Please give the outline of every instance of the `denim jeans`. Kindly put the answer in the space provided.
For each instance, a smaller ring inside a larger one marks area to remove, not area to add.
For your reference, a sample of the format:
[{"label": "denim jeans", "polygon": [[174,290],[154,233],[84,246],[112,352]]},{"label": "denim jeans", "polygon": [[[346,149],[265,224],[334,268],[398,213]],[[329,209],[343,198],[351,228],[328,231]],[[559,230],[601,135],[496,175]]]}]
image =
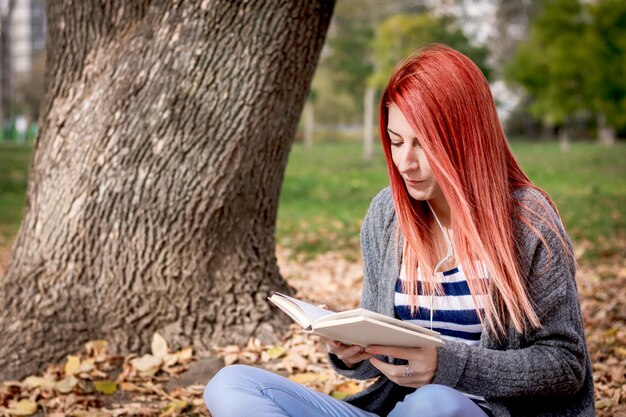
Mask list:
[{"label": "denim jeans", "polygon": [[[212,417],[241,417],[246,416],[279,417],[378,417],[378,416],[327,395],[303,386],[288,379],[264,370],[244,365],[233,365],[224,368],[210,381],[205,389],[203,397]],[[396,405],[388,417],[486,417],[485,413],[472,401],[460,392],[446,386],[429,384],[406,396],[404,400]]]}]

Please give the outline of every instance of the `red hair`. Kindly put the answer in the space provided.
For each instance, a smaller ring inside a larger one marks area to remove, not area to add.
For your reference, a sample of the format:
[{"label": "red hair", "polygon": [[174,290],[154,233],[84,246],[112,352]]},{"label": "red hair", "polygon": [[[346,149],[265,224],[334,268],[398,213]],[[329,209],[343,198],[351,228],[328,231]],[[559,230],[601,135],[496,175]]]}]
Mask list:
[{"label": "red hair", "polygon": [[[547,194],[535,186],[521,168],[514,157],[503,132],[488,83],[479,68],[466,56],[444,45],[434,44],[422,49],[399,64],[382,95],[379,116],[379,125],[399,227],[405,239],[404,257],[411,307],[417,308],[417,265],[423,273],[424,292],[428,294],[439,292],[441,287],[435,281],[433,270],[439,259],[435,253],[430,220],[431,213],[425,202],[415,201],[409,195],[403,179],[392,160],[388,126],[388,108],[392,103],[398,107],[417,136],[450,208],[454,247],[479,313],[477,295],[487,294],[483,301],[484,315],[480,316],[499,337],[505,334],[505,317],[509,318],[517,331],[523,332],[528,326],[537,328],[541,325],[526,288],[517,256],[513,220],[516,216],[529,225],[547,247],[545,239],[516,209],[512,191],[519,187],[531,187],[542,193],[556,212],[556,207]],[[551,217],[528,211],[546,222],[567,249],[564,237]],[[488,271],[489,280],[480,279],[483,267]]]}]

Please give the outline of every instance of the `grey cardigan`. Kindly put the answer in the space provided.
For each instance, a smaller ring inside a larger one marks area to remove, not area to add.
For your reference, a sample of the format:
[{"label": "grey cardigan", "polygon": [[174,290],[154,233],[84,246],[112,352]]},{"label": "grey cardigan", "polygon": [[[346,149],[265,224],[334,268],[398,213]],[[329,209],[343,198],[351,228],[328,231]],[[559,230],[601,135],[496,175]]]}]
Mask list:
[{"label": "grey cardigan", "polygon": [[[438,351],[438,367],[433,383],[445,385],[467,393],[485,397],[495,416],[595,416],[592,370],[586,345],[575,278],[575,263],[562,248],[559,239],[539,217],[529,214],[533,212],[553,217],[560,228],[561,223],[547,201],[538,191],[528,188],[519,188],[512,197],[530,209],[523,214],[545,238],[551,255],[529,226],[514,218],[518,257],[543,328],[518,333],[511,323],[505,340],[498,342],[484,330],[478,347],[448,340]],[[398,239],[396,218],[390,189],[386,188],[375,197],[369,209],[361,230],[361,241],[364,264],[364,279],[361,302],[361,307],[394,317],[394,291],[401,263],[402,236]],[[330,362],[336,371],[345,376],[357,379],[379,378],[370,388],[346,399],[352,404],[379,415],[387,415],[399,400],[414,390],[398,386],[385,377],[366,360],[350,370],[334,355],[330,355]],[[400,364],[401,360],[386,358],[388,362]]]}]

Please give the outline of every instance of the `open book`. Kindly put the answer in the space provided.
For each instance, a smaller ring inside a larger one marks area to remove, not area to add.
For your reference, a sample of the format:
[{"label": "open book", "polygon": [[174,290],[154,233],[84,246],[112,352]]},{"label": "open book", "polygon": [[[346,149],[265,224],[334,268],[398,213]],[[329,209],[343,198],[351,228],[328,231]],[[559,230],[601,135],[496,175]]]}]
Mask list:
[{"label": "open book", "polygon": [[398,346],[405,347],[417,347],[438,346],[444,344],[438,332],[361,308],[336,313],[283,294],[276,292],[268,299],[287,314],[307,332],[346,344],[366,347],[372,345]]}]

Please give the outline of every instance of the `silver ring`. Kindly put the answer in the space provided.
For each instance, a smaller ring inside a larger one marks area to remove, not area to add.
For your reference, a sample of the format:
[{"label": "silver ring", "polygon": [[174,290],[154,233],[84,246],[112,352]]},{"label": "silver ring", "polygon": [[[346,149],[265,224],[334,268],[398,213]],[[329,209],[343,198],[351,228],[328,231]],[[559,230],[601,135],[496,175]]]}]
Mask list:
[{"label": "silver ring", "polygon": [[403,376],[405,377],[409,377],[413,375],[414,373],[414,371],[412,367],[410,366],[406,366],[406,368],[405,372]]}]

